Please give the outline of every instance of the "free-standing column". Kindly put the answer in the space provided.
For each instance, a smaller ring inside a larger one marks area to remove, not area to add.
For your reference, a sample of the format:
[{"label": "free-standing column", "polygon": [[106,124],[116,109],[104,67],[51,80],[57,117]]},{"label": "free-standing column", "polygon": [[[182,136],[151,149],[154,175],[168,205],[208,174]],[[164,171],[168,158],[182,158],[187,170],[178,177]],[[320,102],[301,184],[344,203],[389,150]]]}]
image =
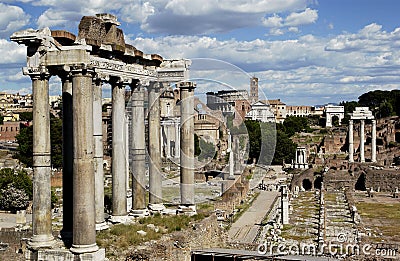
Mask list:
[{"label": "free-standing column", "polygon": [[125,154],[125,104],[125,89],[123,84],[115,80],[112,83],[112,213],[113,217],[121,217],[127,215],[127,200],[126,177]]},{"label": "free-standing column", "polygon": [[175,124],[175,158],[180,158],[180,125],[178,121],[176,121]]},{"label": "free-standing column", "polygon": [[74,135],[73,139],[74,153],[73,180],[73,243],[70,251],[77,254],[94,252],[98,250],[96,243],[95,216],[95,181],[93,160],[94,155],[93,136],[93,95],[92,76],[89,70],[85,68],[78,68],[72,70],[73,96],[73,127]]},{"label": "free-standing column", "polygon": [[361,120],[360,133],[360,160],[362,163],[365,162],[364,145],[364,134],[365,124],[365,120]]},{"label": "free-standing column", "polygon": [[371,153],[372,153],[371,160],[372,162],[376,162],[376,120],[372,120],[372,136]]},{"label": "free-standing column", "polygon": [[72,80],[70,75],[62,75],[62,90],[63,112],[63,182],[63,227],[61,232],[61,236],[64,241],[68,245],[72,244],[73,214],[73,163],[73,125],[72,92]]},{"label": "free-standing column", "polygon": [[131,148],[132,162],[131,166],[132,172],[132,209],[146,209],[145,198],[145,152],[145,130],[144,107],[144,89],[140,84],[132,88],[132,94],[131,98],[132,110],[132,127],[131,131],[132,133]]},{"label": "free-standing column", "polygon": [[229,161],[229,178],[234,178],[234,153],[232,147],[232,136],[229,130],[228,131],[228,143]]},{"label": "free-standing column", "polygon": [[352,163],[354,162],[354,149],[353,132],[353,120],[350,119],[349,122],[348,139],[349,137],[349,162]]},{"label": "free-standing column", "polygon": [[181,126],[180,147],[181,149],[180,160],[181,204],[184,205],[195,205],[194,196],[194,117],[193,119],[194,111],[194,94],[195,84],[191,82],[181,82],[179,84],[181,99],[180,103],[181,117]]},{"label": "free-standing column", "polygon": [[160,102],[159,98],[160,94],[160,90],[159,83],[155,82],[150,82],[149,89],[149,93],[148,100],[149,104],[148,127],[148,132],[149,154],[150,158],[149,171],[149,193],[150,191],[149,200],[149,204],[157,204],[162,203],[162,178],[160,170],[161,163],[160,132]]},{"label": "free-standing column", "polygon": [[51,213],[51,181],[50,183],[51,171],[50,128],[49,97],[49,86],[48,81],[50,76],[45,67],[42,67],[39,74],[31,75],[32,82],[33,98],[33,197],[32,218],[33,234],[28,246],[33,248],[48,247],[53,245]]},{"label": "free-standing column", "polygon": [[101,230],[107,228],[104,217],[104,182],[103,159],[103,144],[102,121],[102,86],[101,79],[96,78],[93,84],[93,129],[94,151],[94,162],[95,196],[96,225],[96,230]]}]

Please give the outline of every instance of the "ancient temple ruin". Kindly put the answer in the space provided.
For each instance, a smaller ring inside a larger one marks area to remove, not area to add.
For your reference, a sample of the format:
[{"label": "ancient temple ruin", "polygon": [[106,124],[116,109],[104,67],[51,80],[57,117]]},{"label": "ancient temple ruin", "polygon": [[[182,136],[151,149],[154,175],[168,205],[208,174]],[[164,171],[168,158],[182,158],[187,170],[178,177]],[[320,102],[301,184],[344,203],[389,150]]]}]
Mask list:
[{"label": "ancient temple ruin", "polygon": [[[194,194],[192,158],[193,146],[193,124],[189,119],[193,112],[192,99],[195,83],[188,82],[190,61],[186,60],[164,60],[159,54],[146,54],[125,42],[123,33],[115,16],[108,14],[101,14],[94,16],[84,16],[80,22],[78,37],[67,31],[53,31],[48,28],[37,30],[30,29],[16,32],[11,36],[11,40],[27,46],[27,64],[22,73],[31,77],[33,96],[33,167],[34,171],[33,186],[33,236],[29,239],[27,260],[47,260],[56,257],[60,260],[105,260],[105,250],[96,246],[96,229],[107,229],[104,218],[103,152],[102,145],[101,113],[102,87],[104,83],[112,86],[112,191],[113,195],[112,222],[124,222],[129,214],[127,210],[127,180],[126,154],[128,150],[132,155],[131,167],[133,175],[133,199],[132,209],[145,209],[145,139],[144,92],[146,87],[149,94],[150,113],[148,119],[149,127],[150,181],[150,204],[162,204],[161,184],[162,180],[159,167],[160,157],[160,116],[159,99],[160,93],[168,84],[180,82],[182,115],[187,118],[181,129],[181,152],[182,171],[182,205],[194,205]],[[64,245],[61,249],[52,234],[50,180],[51,170],[50,145],[49,81],[51,76],[61,77],[63,98],[63,227],[61,235]],[[132,142],[128,145],[126,132],[125,101],[125,90],[128,86],[131,90],[132,118],[135,122],[132,126]]]}]

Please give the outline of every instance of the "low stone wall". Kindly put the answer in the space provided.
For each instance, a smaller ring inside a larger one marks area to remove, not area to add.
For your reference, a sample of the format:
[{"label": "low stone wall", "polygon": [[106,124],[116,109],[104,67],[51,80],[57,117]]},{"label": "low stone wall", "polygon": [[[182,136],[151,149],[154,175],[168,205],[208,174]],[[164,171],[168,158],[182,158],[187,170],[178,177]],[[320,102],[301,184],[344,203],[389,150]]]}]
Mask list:
[{"label": "low stone wall", "polygon": [[218,247],[226,247],[227,238],[227,234],[224,229],[221,228],[218,223],[215,215],[211,215],[211,216],[201,221],[192,224],[190,228],[183,231],[175,232],[171,234],[165,235],[159,240],[145,243],[129,253],[122,258],[117,260],[125,260],[129,261],[138,260],[154,261],[161,260],[167,261],[186,260],[190,260],[191,250]]}]

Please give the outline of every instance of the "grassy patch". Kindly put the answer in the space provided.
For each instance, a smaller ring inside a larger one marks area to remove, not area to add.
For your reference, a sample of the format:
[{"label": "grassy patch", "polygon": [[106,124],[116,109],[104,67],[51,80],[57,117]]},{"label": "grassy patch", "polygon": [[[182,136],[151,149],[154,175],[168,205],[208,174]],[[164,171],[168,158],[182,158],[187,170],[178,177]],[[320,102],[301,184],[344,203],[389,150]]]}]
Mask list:
[{"label": "grassy patch", "polygon": [[[170,216],[153,215],[154,216],[141,219],[136,223],[127,225],[123,224],[119,224],[111,227],[110,229],[98,232],[96,241],[99,246],[107,248],[112,246],[114,248],[125,248],[129,246],[135,246],[147,241],[160,239],[159,238],[164,234],[185,229],[189,226],[190,222],[199,220],[204,218],[205,216],[201,214],[189,217],[184,215]],[[145,235],[141,235],[136,232],[141,230],[147,233]],[[153,229],[149,224],[153,224],[158,230]]]},{"label": "grassy patch", "polygon": [[359,202],[357,204],[357,208],[362,219],[364,223],[368,225],[372,230],[377,232],[382,233],[382,236],[377,235],[381,239],[394,240],[398,242],[399,240],[398,235],[400,235],[400,228],[398,225],[400,222],[400,203],[385,204],[383,203],[373,203]]}]

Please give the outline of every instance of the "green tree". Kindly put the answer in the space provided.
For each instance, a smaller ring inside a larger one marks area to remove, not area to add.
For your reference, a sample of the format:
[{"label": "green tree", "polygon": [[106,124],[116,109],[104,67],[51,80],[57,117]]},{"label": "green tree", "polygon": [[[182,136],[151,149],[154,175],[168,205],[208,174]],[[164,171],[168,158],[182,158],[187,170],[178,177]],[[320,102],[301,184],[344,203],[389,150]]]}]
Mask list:
[{"label": "green tree", "polygon": [[8,188],[0,189],[0,207],[5,210],[9,210],[15,213],[17,210],[26,209],[26,208],[29,204],[29,199],[25,191],[17,188],[15,188],[13,184],[10,184],[10,185],[6,187]]},{"label": "green tree", "polygon": [[276,141],[277,140],[274,157],[272,163],[275,164],[282,164],[282,162],[289,163],[290,163],[292,159],[294,159],[297,146],[289,137],[286,133],[278,129],[276,133],[277,137]]},{"label": "green tree", "polygon": [[21,121],[25,121],[29,122],[33,120],[33,113],[31,112],[21,112],[20,114],[19,112],[19,117]]},{"label": "green tree", "polygon": [[350,115],[348,115],[354,111],[356,107],[360,106],[358,102],[356,101],[343,101],[339,103],[340,106],[344,106],[344,111],[345,113],[344,118],[343,118],[341,123],[344,124],[348,124],[349,118],[350,120]]},{"label": "green tree", "polygon": [[305,117],[300,117],[290,116],[286,118],[283,124],[284,130],[285,133],[290,137],[294,135],[295,133],[303,131],[307,131],[307,132],[311,131],[310,127],[309,126],[309,122],[307,118]]},{"label": "green tree", "polygon": [[8,168],[5,168],[0,170],[0,189],[6,189],[8,186],[12,185],[16,188],[24,191],[27,195],[29,199],[32,199],[32,181],[30,177],[28,176],[27,172],[22,170],[20,171],[16,171],[12,169]]},{"label": "green tree", "polygon": [[27,167],[32,167],[33,163],[33,156],[32,158],[33,152],[33,126],[23,127],[23,125],[21,125],[20,131],[18,135],[16,135],[16,140],[18,144],[17,152],[16,157],[20,162],[24,163]]},{"label": "green tree", "polygon": [[[50,124],[51,153],[51,158],[53,168],[58,168],[62,167],[62,120],[58,118],[51,115]],[[25,127],[20,129],[20,133],[16,137],[18,145],[16,157],[23,163],[27,165],[28,167],[32,167],[33,163],[33,126]]]}]

